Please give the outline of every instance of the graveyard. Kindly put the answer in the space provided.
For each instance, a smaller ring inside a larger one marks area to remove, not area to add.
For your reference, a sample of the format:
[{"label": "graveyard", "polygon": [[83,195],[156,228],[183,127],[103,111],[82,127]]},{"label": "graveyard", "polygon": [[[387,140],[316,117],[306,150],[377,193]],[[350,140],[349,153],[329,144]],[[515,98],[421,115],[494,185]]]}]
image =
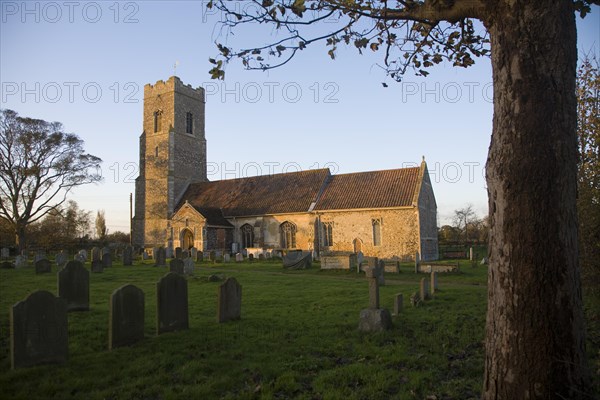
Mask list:
[{"label": "graveyard", "polygon": [[[65,362],[11,369],[9,309],[35,291],[43,290],[56,295],[59,267],[52,263],[51,272],[37,273],[35,268],[0,269],[0,372],[0,398],[21,399],[54,398],[63,399],[279,398],[460,399],[479,398],[482,382],[487,266],[458,259],[460,272],[437,274],[437,290],[414,305],[412,299],[430,279],[430,274],[415,274],[415,263],[400,263],[398,272],[385,272],[385,284],[377,286],[379,307],[392,313],[392,326],[389,330],[366,332],[359,331],[359,314],[373,302],[369,288],[378,280],[372,271],[358,273],[354,270],[323,270],[316,261],[310,269],[283,269],[281,259],[255,260],[239,262],[199,261],[184,275],[167,267],[156,267],[153,260],[136,260],[131,267],[115,261],[99,273],[92,272],[89,259],[84,265],[89,277],[89,308],[79,305],[68,312],[68,356]],[[143,312],[141,337],[116,346],[109,336],[109,325],[113,324],[111,302],[117,302],[117,291],[122,298],[141,295]],[[188,320],[183,316],[176,317],[180,324],[171,329],[157,323],[157,313],[164,312],[157,305],[157,297],[168,297],[168,291],[184,292],[186,280]],[[223,288],[238,282],[242,301],[235,317],[224,320],[221,299]],[[588,350],[593,366],[598,362],[598,348]],[[400,310],[393,303],[400,292],[404,296]],[[123,287],[134,287],[133,294],[121,293]],[[589,335],[599,335],[596,327]]]}]

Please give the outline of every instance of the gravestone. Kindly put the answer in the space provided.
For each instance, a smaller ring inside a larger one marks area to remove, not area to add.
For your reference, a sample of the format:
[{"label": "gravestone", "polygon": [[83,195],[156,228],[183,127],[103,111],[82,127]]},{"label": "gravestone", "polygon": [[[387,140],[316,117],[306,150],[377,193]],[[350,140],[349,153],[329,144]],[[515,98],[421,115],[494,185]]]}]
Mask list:
[{"label": "gravestone", "polygon": [[48,363],[62,363],[68,360],[68,335],[67,306],[65,300],[56,297],[49,292],[40,290],[31,294],[24,300],[13,305],[10,310],[10,343],[11,365],[12,369]]},{"label": "gravestone", "polygon": [[96,273],[102,273],[104,268],[103,269],[103,265],[102,261],[98,260],[96,260],[91,262],[91,272]]},{"label": "gravestone", "polygon": [[242,254],[241,253],[237,253],[235,256],[236,263],[237,262],[243,262],[244,258]]},{"label": "gravestone", "polygon": [[43,250],[38,250],[35,255],[34,258],[34,264],[38,261],[44,259],[46,259],[46,252]]},{"label": "gravestone", "polygon": [[10,249],[5,247],[0,250],[0,258],[3,259],[8,259],[10,256]]},{"label": "gravestone", "polygon": [[117,347],[126,346],[136,343],[144,338],[144,294],[142,290],[133,285],[129,284],[116,289],[110,296],[109,315],[109,339],[108,348],[111,350]]},{"label": "gravestone", "polygon": [[217,321],[220,323],[232,320],[240,319],[241,315],[242,286],[237,281],[235,278],[228,278],[218,289]]},{"label": "gravestone", "polygon": [[184,272],[184,264],[183,260],[176,258],[175,259],[171,259],[170,264],[170,272],[174,272],[179,274],[183,274]]},{"label": "gravestone", "polygon": [[89,310],[89,273],[82,263],[77,261],[69,261],[65,267],[58,272],[58,296],[67,301],[67,311],[85,311]]},{"label": "gravestone", "polygon": [[176,247],[175,250],[175,258],[179,259],[183,259],[182,250],[182,248],[180,247]]},{"label": "gravestone", "polygon": [[149,259],[150,257],[147,251],[143,251],[142,254],[142,260],[144,260],[144,261]]},{"label": "gravestone", "polygon": [[401,313],[403,306],[403,294],[399,293],[395,295],[394,300],[394,306],[393,315],[397,316]]},{"label": "gravestone", "polygon": [[163,247],[158,247],[154,253],[155,265],[156,266],[166,266],[166,249]]},{"label": "gravestone", "polygon": [[189,328],[188,315],[188,297],[187,280],[179,274],[169,272],[158,281],[157,286],[157,334],[187,329]]},{"label": "gravestone", "polygon": [[225,253],[223,257],[223,261],[226,263],[229,263],[231,260],[230,254],[229,253]]},{"label": "gravestone", "polygon": [[426,278],[421,278],[420,285],[420,291],[419,295],[422,300],[426,300],[430,299],[429,289],[429,285]]},{"label": "gravestone", "polygon": [[213,264],[216,260],[216,252],[214,251],[210,251],[209,254],[209,260],[213,262]]},{"label": "gravestone", "polygon": [[155,261],[156,260],[159,247],[153,247],[152,252],[152,257]]},{"label": "gravestone", "polygon": [[431,290],[431,294],[435,294],[438,290],[437,276],[437,272],[433,271],[432,273],[431,271],[431,282],[430,286]]},{"label": "gravestone", "polygon": [[185,259],[190,257],[190,251],[188,250],[183,250],[182,253],[182,258]]},{"label": "gravestone", "polygon": [[126,266],[132,266],[133,264],[133,247],[129,245],[127,246],[126,246],[123,252],[123,265]]},{"label": "gravestone", "polygon": [[204,253],[202,251],[198,251],[197,254],[196,258],[195,258],[197,262],[202,262],[204,257]]},{"label": "gravestone", "polygon": [[414,292],[410,297],[410,301],[414,308],[420,306],[422,301],[420,296],[419,293],[420,292]]},{"label": "gravestone", "polygon": [[36,274],[49,273],[51,272],[51,265],[52,265],[50,261],[46,259],[41,259],[35,262],[35,270]]},{"label": "gravestone", "polygon": [[377,267],[365,267],[365,273],[369,286],[369,308],[361,310],[359,317],[359,324],[358,329],[362,332],[376,332],[391,329],[392,325],[391,316],[388,310],[379,308],[379,293],[378,276],[382,271]]},{"label": "gravestone", "polygon": [[190,257],[183,259],[183,272],[187,275],[193,275],[195,266],[194,260]]},{"label": "gravestone", "polygon": [[28,266],[28,261],[27,256],[22,255],[18,255],[15,260],[15,264],[16,268],[24,268]]},{"label": "gravestone", "polygon": [[195,247],[191,247],[193,248],[190,248],[190,256],[193,260],[197,260],[198,255],[198,251]]},{"label": "gravestone", "polygon": [[265,260],[265,256],[262,252],[258,257],[260,261],[264,261]]},{"label": "gravestone", "polygon": [[112,267],[112,255],[107,247],[105,247],[102,251],[102,267],[107,268]]},{"label": "gravestone", "polygon": [[91,261],[101,260],[101,249],[97,247],[93,247],[91,250]]},{"label": "gravestone", "polygon": [[79,251],[74,255],[73,260],[76,261],[83,263],[85,263],[87,259],[87,255],[86,253],[82,253],[82,251]]},{"label": "gravestone", "polygon": [[16,266],[12,263],[8,261],[4,261],[0,263],[0,269],[14,269],[15,267]]},{"label": "gravestone", "polygon": [[469,259],[470,261],[474,261],[474,254],[473,247],[470,247],[469,252]]},{"label": "gravestone", "polygon": [[169,246],[165,248],[165,250],[166,258],[170,259],[173,258],[174,252],[173,253],[173,248],[170,246]]},{"label": "gravestone", "polygon": [[419,268],[420,260],[419,254],[417,251],[415,254],[415,271],[413,272],[417,273],[419,272]]},{"label": "gravestone", "polygon": [[57,266],[61,268],[65,266],[68,260],[68,258],[66,252],[62,251],[61,252],[56,254],[55,258],[55,262]]},{"label": "gravestone", "polygon": [[254,254],[250,253],[248,256],[248,258],[249,262],[253,262],[254,260]]},{"label": "gravestone", "polygon": [[77,253],[84,259],[81,262],[85,263],[87,260],[88,254],[87,250],[83,249],[82,249]]}]

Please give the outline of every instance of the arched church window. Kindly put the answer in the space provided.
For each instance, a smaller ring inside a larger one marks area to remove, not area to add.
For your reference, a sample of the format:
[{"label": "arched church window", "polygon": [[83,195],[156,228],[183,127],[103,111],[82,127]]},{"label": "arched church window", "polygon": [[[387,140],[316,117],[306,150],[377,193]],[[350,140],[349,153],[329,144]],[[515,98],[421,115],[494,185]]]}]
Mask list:
[{"label": "arched church window", "polygon": [[161,129],[161,115],[160,111],[155,111],[154,114],[154,132],[159,132]]},{"label": "arched church window", "polygon": [[381,220],[377,219],[373,219],[372,221],[373,235],[373,242],[374,246],[377,246],[381,245]]},{"label": "arched church window", "polygon": [[242,248],[244,248],[253,247],[254,241],[254,229],[251,225],[247,224],[246,224],[241,227],[241,236]]},{"label": "arched church window", "polygon": [[280,225],[281,241],[281,248],[296,248],[296,227],[292,222],[286,221]]},{"label": "arched church window", "polygon": [[333,246],[333,222],[325,222],[321,225],[323,225],[323,245],[326,246]]},{"label": "arched church window", "polygon": [[191,134],[193,134],[193,116],[191,112],[187,112],[186,115],[186,133]]}]

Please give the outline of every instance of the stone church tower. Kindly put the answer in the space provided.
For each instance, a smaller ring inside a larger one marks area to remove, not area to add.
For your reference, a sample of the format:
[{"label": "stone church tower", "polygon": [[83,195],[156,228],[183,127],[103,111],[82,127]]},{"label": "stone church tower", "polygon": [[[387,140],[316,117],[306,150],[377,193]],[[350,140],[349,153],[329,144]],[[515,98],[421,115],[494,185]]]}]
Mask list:
[{"label": "stone church tower", "polygon": [[173,241],[170,219],[178,202],[191,182],[207,182],[206,171],[205,107],[205,96],[204,89],[200,87],[195,89],[188,85],[184,85],[178,77],[172,76],[166,82],[162,80],[153,85],[147,84],[144,88],[143,123],[143,132],[140,137],[139,177],[135,181],[135,216],[133,220],[133,243],[137,246],[147,248],[162,246]]}]

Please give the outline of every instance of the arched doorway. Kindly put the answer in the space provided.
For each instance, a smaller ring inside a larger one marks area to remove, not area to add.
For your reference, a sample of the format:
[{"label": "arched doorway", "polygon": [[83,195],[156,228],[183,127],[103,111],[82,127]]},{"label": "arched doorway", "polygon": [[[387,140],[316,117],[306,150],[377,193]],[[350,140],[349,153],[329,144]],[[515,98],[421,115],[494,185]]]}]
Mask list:
[{"label": "arched doorway", "polygon": [[360,239],[356,238],[353,241],[354,254],[362,251],[362,242]]},{"label": "arched doorway", "polygon": [[194,236],[191,230],[189,229],[184,229],[181,234],[181,245],[182,249],[186,249],[187,250],[193,247],[194,247]]}]

